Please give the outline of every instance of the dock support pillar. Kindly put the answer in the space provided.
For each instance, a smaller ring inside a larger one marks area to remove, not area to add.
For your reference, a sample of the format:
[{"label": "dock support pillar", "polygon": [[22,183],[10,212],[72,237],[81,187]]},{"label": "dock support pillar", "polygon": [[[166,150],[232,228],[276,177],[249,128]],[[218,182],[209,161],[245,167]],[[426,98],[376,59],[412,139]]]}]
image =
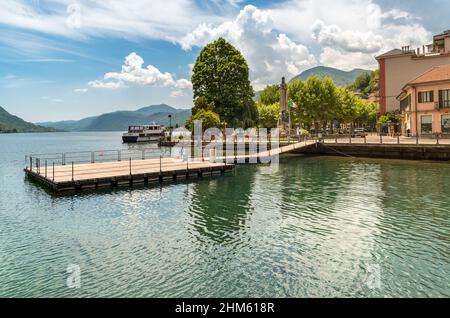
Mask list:
[{"label": "dock support pillar", "polygon": [[132,173],[132,169],[131,156],[129,159],[129,174],[131,177]]}]

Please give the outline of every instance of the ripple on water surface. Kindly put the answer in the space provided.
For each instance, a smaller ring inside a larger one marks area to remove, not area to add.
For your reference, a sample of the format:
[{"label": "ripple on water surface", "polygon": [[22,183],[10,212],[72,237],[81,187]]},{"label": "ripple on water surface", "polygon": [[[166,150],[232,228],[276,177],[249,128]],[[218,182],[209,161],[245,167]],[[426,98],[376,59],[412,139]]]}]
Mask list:
[{"label": "ripple on water surface", "polygon": [[[1,184],[0,201],[0,279],[1,283],[0,296],[50,296],[173,297],[177,296],[212,297],[252,296],[256,297],[411,296],[450,296],[450,227],[449,212],[450,198],[444,189],[450,189],[450,166],[446,164],[343,158],[282,158],[279,170],[270,174],[260,166],[239,166],[233,174],[215,178],[205,178],[196,182],[92,193],[83,193],[73,196],[53,196],[24,180],[21,171],[12,169],[23,154],[9,150],[0,161]],[[82,275],[82,288],[75,290],[66,288],[67,264],[79,264]]]}]

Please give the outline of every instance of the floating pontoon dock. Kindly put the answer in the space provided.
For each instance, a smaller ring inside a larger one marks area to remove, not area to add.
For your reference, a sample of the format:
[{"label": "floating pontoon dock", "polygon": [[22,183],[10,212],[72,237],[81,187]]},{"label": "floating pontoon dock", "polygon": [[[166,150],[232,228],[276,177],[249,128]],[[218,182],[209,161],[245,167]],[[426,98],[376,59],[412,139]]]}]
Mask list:
[{"label": "floating pontoon dock", "polygon": [[221,174],[232,171],[234,166],[226,163],[212,163],[208,161],[182,161],[178,159],[168,158],[163,158],[139,160],[134,160],[130,159],[123,161],[88,163],[70,163],[66,165],[59,165],[44,163],[40,160],[25,168],[25,172],[28,177],[57,192],[69,191],[87,189],[96,189],[108,187],[115,187],[127,185],[142,184],[153,182],[162,182],[166,180],[186,179],[208,175]]}]

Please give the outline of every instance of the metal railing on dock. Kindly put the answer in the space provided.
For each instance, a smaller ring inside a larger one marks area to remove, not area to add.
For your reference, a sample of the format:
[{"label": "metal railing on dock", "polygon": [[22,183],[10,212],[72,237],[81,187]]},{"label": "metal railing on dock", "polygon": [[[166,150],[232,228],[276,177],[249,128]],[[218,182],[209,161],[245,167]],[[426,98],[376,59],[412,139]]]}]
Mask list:
[{"label": "metal railing on dock", "polygon": [[160,156],[166,157],[171,155],[170,150],[164,149],[164,150],[152,148],[151,149],[127,150],[105,150],[89,151],[73,152],[53,153],[33,154],[25,156],[25,164],[29,167],[35,167],[40,164],[41,167],[46,162],[48,166],[54,164],[64,166],[72,163],[76,164],[109,162],[118,161],[139,160],[143,160],[157,158]]}]

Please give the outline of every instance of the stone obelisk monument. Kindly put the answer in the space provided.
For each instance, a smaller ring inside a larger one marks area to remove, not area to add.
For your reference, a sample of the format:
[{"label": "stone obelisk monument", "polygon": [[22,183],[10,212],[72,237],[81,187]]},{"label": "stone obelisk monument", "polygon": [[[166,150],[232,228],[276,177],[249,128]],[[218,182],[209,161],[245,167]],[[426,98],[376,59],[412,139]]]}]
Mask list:
[{"label": "stone obelisk monument", "polygon": [[279,129],[284,133],[288,133],[290,129],[290,115],[287,97],[287,85],[284,77],[283,76],[282,81],[280,87],[280,112]]}]

